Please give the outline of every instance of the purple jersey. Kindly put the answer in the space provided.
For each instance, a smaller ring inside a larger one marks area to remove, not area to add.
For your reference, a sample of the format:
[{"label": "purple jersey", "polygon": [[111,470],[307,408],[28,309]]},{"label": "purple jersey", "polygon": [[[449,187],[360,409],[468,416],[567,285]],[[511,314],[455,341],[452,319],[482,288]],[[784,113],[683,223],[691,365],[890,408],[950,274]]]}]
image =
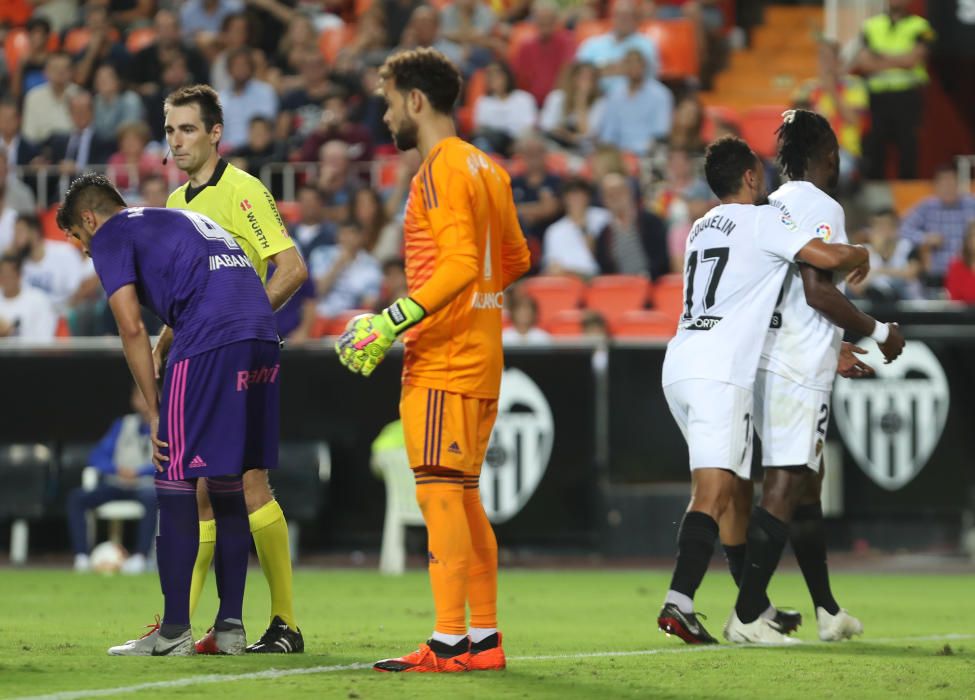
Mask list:
[{"label": "purple jersey", "polygon": [[97,273],[108,297],[126,284],[134,284],[140,301],[174,330],[174,342],[169,354],[170,363],[222,346],[244,340],[277,340],[273,313],[265,291],[251,263],[231,235],[210,219],[196,212],[174,209],[133,207],[121,211],[103,224],[91,239],[90,252]]}]

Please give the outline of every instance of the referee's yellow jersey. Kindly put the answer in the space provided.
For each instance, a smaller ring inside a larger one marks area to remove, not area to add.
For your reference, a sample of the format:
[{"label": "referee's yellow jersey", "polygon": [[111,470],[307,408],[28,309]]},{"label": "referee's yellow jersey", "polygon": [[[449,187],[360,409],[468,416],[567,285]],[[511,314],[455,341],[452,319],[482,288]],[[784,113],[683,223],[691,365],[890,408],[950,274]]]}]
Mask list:
[{"label": "referee's yellow jersey", "polygon": [[262,282],[266,283],[268,258],[294,246],[275,204],[273,197],[260,180],[221,159],[209,181],[201,187],[191,187],[187,182],[169,195],[167,202],[167,208],[187,209],[206,215],[234,236],[252,263]]}]

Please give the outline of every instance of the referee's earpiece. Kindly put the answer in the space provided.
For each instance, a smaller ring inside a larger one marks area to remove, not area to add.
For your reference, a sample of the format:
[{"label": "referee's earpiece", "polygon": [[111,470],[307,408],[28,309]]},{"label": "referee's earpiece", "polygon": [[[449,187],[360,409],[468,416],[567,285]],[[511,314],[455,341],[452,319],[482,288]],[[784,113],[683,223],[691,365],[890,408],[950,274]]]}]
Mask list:
[{"label": "referee's earpiece", "polygon": [[171,147],[169,147],[166,154],[162,160],[162,165],[165,166],[167,165],[169,157],[171,154]]}]

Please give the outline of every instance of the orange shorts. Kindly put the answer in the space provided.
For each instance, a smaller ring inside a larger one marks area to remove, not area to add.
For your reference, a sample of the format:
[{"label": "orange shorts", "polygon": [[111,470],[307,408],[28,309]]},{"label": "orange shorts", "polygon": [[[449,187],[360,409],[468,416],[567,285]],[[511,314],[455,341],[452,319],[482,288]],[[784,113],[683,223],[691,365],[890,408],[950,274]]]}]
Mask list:
[{"label": "orange shorts", "polygon": [[497,399],[480,399],[449,392],[411,385],[404,385],[401,392],[400,410],[410,468],[439,467],[476,475],[480,472],[498,410]]}]

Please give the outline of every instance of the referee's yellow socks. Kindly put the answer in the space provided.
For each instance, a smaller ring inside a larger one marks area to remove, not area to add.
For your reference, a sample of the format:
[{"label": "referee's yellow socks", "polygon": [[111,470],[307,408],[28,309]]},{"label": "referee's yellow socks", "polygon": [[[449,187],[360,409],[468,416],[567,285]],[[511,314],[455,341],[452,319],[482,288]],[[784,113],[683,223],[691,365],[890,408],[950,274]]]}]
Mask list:
[{"label": "referee's yellow socks", "polygon": [[214,519],[199,521],[199,548],[192,575],[190,594],[190,615],[191,619],[198,604],[214,554],[216,535],[216,524]]},{"label": "referee's yellow socks", "polygon": [[293,630],[297,630],[293,607],[292,574],[288,528],[282,509],[276,500],[272,500],[249,515],[250,528],[262,569],[269,586],[271,598],[271,617],[278,616]]}]

